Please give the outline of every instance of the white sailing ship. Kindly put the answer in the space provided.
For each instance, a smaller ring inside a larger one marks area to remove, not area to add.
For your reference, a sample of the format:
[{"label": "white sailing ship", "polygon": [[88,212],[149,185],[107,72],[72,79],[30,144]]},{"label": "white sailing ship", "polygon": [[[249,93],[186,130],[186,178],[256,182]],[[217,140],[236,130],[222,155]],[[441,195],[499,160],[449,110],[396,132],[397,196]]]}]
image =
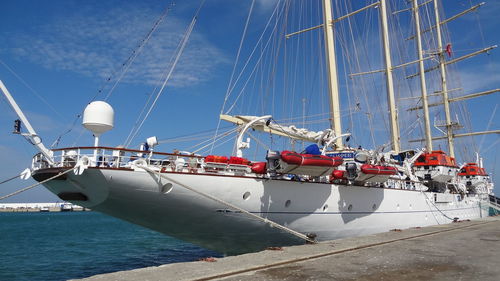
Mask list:
[{"label": "white sailing ship", "polygon": [[[331,126],[319,132],[282,124],[270,115],[259,116],[222,114],[221,119],[237,124],[237,132],[234,156],[228,157],[213,155],[200,156],[195,153],[164,153],[153,150],[159,143],[155,136],[148,139],[145,146],[138,150],[124,148],[99,146],[99,136],[113,128],[114,110],[105,102],[92,102],[85,110],[82,124],[96,136],[95,146],[48,149],[42,144],[4,85],[0,83],[1,87],[29,132],[26,136],[31,138],[40,151],[33,159],[31,171],[33,177],[61,199],[226,254],[235,254],[260,250],[270,246],[281,246],[370,234],[399,229],[449,223],[458,220],[481,218],[488,215],[489,207],[499,207],[491,202],[493,185],[478,158],[480,173],[471,172],[469,164],[459,166],[454,157],[454,137],[479,133],[455,134],[456,124],[451,118],[445,67],[451,63],[444,58],[448,48],[443,45],[440,27],[449,20],[441,21],[438,0],[422,2],[413,1],[406,11],[412,14],[418,59],[393,66],[392,61],[388,15],[402,11],[390,11],[385,0],[375,1],[368,6],[350,11],[344,15],[333,17],[330,0],[322,0],[322,25],[287,34],[287,38],[321,28],[327,72],[326,83],[328,89]],[[369,75],[373,73],[384,73],[386,85],[390,130],[390,151],[384,152],[380,149],[351,148],[347,145],[351,134],[342,130],[341,99],[338,82],[334,32],[336,24],[374,8],[378,16],[383,52],[383,69],[353,75]],[[402,150],[394,86],[393,70],[418,65],[421,103],[416,109],[424,112],[425,149]],[[432,64],[439,72],[441,81],[437,96],[442,100],[446,118],[444,125],[449,155],[433,149],[426,81],[426,66]],[[244,158],[244,150],[250,146],[250,139],[244,140],[251,129],[291,140],[281,151],[268,149],[265,159],[250,161]],[[419,11],[424,6],[430,7],[434,15],[435,51],[430,54],[423,51]],[[301,152],[296,152],[292,149],[299,142],[313,143]],[[486,93],[472,94],[461,99],[499,92],[495,90]],[[277,1],[283,12],[289,1]]]}]

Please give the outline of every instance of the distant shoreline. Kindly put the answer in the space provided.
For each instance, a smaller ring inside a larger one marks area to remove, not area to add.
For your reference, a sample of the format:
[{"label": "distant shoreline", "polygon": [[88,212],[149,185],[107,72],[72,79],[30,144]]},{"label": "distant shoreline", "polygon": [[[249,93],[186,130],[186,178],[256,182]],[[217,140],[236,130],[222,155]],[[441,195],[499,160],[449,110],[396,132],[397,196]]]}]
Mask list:
[{"label": "distant shoreline", "polygon": [[85,208],[81,207],[77,207],[70,210],[62,210],[61,208],[57,207],[52,207],[47,209],[39,208],[4,208],[0,209],[0,213],[11,213],[24,212],[28,213],[45,212],[75,212],[90,211],[92,210]]}]

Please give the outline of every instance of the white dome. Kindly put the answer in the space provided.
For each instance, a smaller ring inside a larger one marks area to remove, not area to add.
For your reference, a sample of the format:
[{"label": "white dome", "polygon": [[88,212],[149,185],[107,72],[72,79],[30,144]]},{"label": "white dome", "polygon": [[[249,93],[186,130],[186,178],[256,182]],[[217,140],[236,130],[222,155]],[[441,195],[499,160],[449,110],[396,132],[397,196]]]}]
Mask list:
[{"label": "white dome", "polygon": [[83,116],[83,121],[82,123],[85,128],[91,131],[96,135],[100,135],[101,134],[112,129],[114,125],[114,111],[112,107],[108,103],[101,101],[94,101],[88,105],[85,109]]}]

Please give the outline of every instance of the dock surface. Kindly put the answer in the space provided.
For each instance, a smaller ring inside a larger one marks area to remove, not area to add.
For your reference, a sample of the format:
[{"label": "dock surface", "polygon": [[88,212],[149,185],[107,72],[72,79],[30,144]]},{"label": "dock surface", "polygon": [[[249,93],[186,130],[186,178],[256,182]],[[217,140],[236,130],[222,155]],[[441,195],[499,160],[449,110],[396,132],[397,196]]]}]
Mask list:
[{"label": "dock surface", "polygon": [[82,280],[246,280],[287,280],[291,281],[316,280],[468,280],[500,280],[500,217],[491,217],[479,220],[467,221],[435,226],[392,231],[368,236],[343,239],[309,245],[286,247],[281,249],[221,258],[213,262],[202,261],[170,264],[93,276]]}]

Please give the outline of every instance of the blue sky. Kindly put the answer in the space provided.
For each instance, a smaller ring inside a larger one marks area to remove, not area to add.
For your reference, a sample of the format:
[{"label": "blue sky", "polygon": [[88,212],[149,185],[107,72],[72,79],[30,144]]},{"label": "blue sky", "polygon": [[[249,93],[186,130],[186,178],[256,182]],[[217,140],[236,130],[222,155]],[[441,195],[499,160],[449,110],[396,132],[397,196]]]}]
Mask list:
[{"label": "blue sky", "polygon": [[[0,76],[47,145],[50,146],[59,135],[71,128],[71,132],[62,137],[59,147],[78,145],[87,146],[93,144],[93,137],[80,126],[81,119],[72,127],[76,117],[102,86],[104,81],[125,62],[165,8],[170,5],[170,1],[130,1],[19,0],[0,2],[0,62]],[[132,148],[148,136],[156,135],[162,139],[215,128],[232,69],[245,21],[251,1],[207,0],[184,53],[166,89],[152,114],[132,144]],[[123,143],[143,106],[167,67],[174,51],[200,2],[178,0],[111,95],[108,101],[115,109],[115,129],[103,135],[101,145],[114,146]],[[500,3],[493,1],[479,11],[481,32],[477,30],[477,15],[473,14],[449,25],[453,42],[457,42],[457,56],[467,50],[500,43],[499,23]],[[13,121],[16,116],[2,98],[0,102],[0,152],[4,160],[0,174],[0,180],[13,176],[29,166],[32,155],[37,151],[20,137],[11,134]],[[459,66],[464,92],[471,92],[500,87],[500,50],[493,50],[490,55],[479,56],[475,61]],[[469,110],[479,113],[473,121],[479,123],[475,130],[484,130],[499,100],[498,95],[469,102]],[[500,166],[498,135],[475,139],[484,146],[486,167]],[[42,187],[37,188],[3,202],[33,202],[55,201],[59,200]],[[263,26],[276,0],[260,0],[256,2],[254,24]],[[2,195],[33,183],[34,181],[17,181],[0,186]],[[447,13],[447,17],[467,7],[469,1],[444,0],[444,5],[450,5],[453,11]],[[498,111],[492,121],[490,129],[500,128]],[[159,150],[170,151],[180,144],[160,146]],[[107,84],[97,99],[103,99],[111,85]],[[500,167],[494,171],[500,173]]]}]

